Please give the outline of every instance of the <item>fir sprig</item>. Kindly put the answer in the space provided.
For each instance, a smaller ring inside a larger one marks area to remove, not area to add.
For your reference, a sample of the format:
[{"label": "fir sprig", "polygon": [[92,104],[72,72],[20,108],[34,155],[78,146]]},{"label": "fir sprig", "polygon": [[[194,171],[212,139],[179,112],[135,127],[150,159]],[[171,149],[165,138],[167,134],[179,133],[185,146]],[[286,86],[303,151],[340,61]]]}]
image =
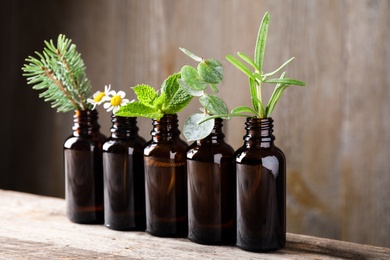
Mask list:
[{"label": "fir sprig", "polygon": [[26,63],[22,69],[24,72],[23,76],[26,76],[28,84],[34,85],[32,89],[44,91],[38,95],[48,102],[52,102],[52,107],[57,108],[57,112],[67,112],[73,110],[84,110],[91,109],[92,105],[86,101],[90,95],[91,87],[90,81],[86,78],[85,66],[80,54],[76,51],[76,46],[71,40],[60,34],[57,40],[56,46],[52,40],[44,42],[46,46],[42,53],[35,52],[38,58],[30,56],[26,59]]}]

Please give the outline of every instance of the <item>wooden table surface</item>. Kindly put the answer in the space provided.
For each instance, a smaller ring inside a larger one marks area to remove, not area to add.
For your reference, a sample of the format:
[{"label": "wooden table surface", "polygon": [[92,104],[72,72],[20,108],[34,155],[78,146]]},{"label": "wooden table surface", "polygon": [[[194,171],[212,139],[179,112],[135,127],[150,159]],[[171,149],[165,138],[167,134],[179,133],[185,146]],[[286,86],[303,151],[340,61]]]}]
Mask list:
[{"label": "wooden table surface", "polygon": [[232,246],[207,246],[193,243],[186,239],[158,238],[143,232],[123,232],[110,230],[102,225],[83,225],[72,223],[68,220],[65,214],[65,200],[11,191],[0,190],[0,259],[390,259],[390,248],[384,248],[320,238],[287,233],[287,243],[284,249],[270,253],[256,253],[248,252]]}]

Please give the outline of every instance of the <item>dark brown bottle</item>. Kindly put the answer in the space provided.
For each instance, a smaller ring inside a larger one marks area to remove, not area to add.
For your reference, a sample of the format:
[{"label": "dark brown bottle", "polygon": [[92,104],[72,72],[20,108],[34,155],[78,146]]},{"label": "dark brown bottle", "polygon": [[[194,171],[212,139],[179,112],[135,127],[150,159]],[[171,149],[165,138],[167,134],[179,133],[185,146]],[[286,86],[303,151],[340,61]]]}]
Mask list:
[{"label": "dark brown bottle", "polygon": [[247,118],[246,125],[246,134],[244,137],[244,145],[235,152],[237,183],[237,246],[245,250],[263,252],[275,250],[284,247],[286,240],[286,194],[285,157],[282,151],[274,145],[273,122],[273,118]]},{"label": "dark brown bottle", "polygon": [[103,144],[103,161],[104,183],[104,223],[108,228],[116,230],[137,230],[144,231],[146,226],[145,217],[145,191],[143,151],[146,141],[138,135],[137,119],[133,117],[120,117],[112,115],[111,137]]},{"label": "dark brown bottle", "polygon": [[100,126],[98,123],[98,112],[95,110],[86,110],[84,111],[75,111],[74,119],[73,134],[65,141],[64,146],[65,187],[66,207],[67,215],[71,222],[89,224],[102,224],[104,220],[103,189],[102,145],[107,138],[99,132]]},{"label": "dark brown bottle", "polygon": [[168,114],[163,116],[160,120],[153,120],[153,129],[151,132],[152,139],[146,145],[144,150],[145,170],[146,217],[147,226],[146,231],[152,235],[164,237],[187,237],[188,228],[187,215],[187,190],[186,155],[187,144],[180,137],[180,132],[178,128],[178,119],[176,114]]},{"label": "dark brown bottle", "polygon": [[215,119],[215,124],[212,133],[204,139],[194,142],[188,149],[187,155],[188,201],[188,222],[189,224],[188,237],[191,241],[202,244],[234,244],[235,240],[235,215],[236,211],[235,202],[235,175],[233,159],[234,149],[224,141],[224,135],[222,131],[222,119]]}]

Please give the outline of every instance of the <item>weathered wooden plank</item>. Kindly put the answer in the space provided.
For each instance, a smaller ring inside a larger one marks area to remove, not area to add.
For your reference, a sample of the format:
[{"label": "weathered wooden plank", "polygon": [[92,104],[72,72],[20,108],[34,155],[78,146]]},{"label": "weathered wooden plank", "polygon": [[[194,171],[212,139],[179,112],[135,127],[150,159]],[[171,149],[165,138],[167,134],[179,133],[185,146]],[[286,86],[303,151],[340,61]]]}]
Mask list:
[{"label": "weathered wooden plank", "polygon": [[286,247],[280,251],[268,253],[257,253],[247,252],[231,246],[206,246],[193,243],[186,239],[160,238],[152,236],[144,232],[120,232],[111,230],[101,225],[82,225],[69,222],[65,215],[65,201],[60,199],[10,191],[0,190],[0,259],[90,259],[94,258],[101,259],[197,259],[327,259],[388,259],[390,255],[390,249],[370,246],[293,234],[288,234]]}]

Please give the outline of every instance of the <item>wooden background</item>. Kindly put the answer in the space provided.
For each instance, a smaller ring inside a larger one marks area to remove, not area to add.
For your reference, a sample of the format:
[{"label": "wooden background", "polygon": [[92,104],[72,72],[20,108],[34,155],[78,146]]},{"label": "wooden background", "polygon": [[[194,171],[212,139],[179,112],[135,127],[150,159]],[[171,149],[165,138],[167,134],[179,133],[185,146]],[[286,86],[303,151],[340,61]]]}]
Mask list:
[{"label": "wooden background", "polygon": [[[286,153],[288,177],[288,231],[298,233],[390,247],[390,37],[390,0],[275,0],[271,1],[249,0],[140,0],[73,0],[3,0],[0,5],[1,33],[0,50],[2,79],[0,109],[1,134],[0,163],[0,188],[11,189],[60,197],[64,196],[64,182],[62,162],[62,144],[71,132],[73,113],[58,114],[39,98],[20,74],[25,58],[36,50],[43,50],[43,40],[56,39],[60,32],[73,39],[86,62],[88,76],[95,92],[110,83],[115,90],[126,90],[130,99],[135,98],[129,87],[142,83],[158,88],[167,76],[177,71],[185,64],[196,65],[178,50],[183,47],[207,58],[211,57],[221,60],[225,68],[225,76],[220,93],[230,108],[250,102],[246,77],[225,60],[223,56],[241,51],[252,55],[260,21],[266,10],[270,11],[271,19],[264,71],[271,71],[293,55],[297,58],[288,66],[288,75],[307,82],[307,88],[292,87],[285,92],[274,112],[276,143]],[[236,149],[241,145],[244,132],[244,118],[235,118],[224,124],[227,141]],[[111,116],[99,108],[101,129],[108,136]],[[151,120],[139,119],[140,133],[148,140],[151,127]],[[179,115],[180,122],[200,107],[196,100]],[[268,96],[272,87],[265,87]]]}]

